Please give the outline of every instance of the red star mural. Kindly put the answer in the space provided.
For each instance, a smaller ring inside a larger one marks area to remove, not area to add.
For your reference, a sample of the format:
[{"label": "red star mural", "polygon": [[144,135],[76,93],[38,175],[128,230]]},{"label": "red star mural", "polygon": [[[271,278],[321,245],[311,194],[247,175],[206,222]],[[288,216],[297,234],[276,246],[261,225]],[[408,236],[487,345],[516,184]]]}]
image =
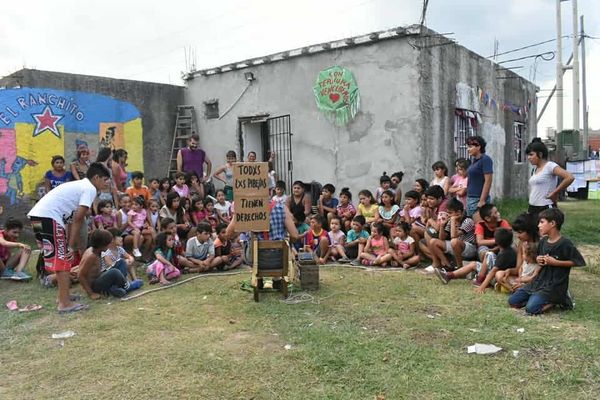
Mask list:
[{"label": "red star mural", "polygon": [[57,137],[60,138],[60,132],[58,128],[57,124],[65,115],[53,114],[49,106],[46,106],[41,114],[32,114],[32,116],[36,121],[36,127],[33,133],[33,137],[37,136],[44,132],[48,130]]}]

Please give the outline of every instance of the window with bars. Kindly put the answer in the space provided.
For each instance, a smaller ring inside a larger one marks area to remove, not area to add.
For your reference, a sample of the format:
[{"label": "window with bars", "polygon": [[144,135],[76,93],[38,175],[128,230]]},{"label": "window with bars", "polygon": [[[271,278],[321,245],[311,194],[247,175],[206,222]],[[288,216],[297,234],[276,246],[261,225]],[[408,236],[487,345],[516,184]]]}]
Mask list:
[{"label": "window with bars", "polygon": [[513,147],[514,163],[520,163],[524,162],[524,139],[523,141],[525,135],[526,125],[522,123],[518,122],[513,122]]},{"label": "window with bars", "polygon": [[476,136],[478,133],[478,120],[475,112],[456,108],[455,113],[454,149],[457,158],[464,158],[469,159],[466,143],[466,139],[471,136]]},{"label": "window with bars", "polygon": [[215,119],[219,118],[219,104],[218,100],[214,99],[204,102],[205,108],[205,118],[208,119]]}]

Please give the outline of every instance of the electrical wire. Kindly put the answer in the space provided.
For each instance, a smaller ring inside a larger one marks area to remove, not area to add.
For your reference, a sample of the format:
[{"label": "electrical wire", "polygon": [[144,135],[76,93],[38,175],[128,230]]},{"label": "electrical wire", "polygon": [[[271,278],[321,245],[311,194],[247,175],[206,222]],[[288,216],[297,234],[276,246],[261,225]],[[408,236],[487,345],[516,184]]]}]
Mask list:
[{"label": "electrical wire", "polygon": [[550,52],[546,52],[527,56],[511,59],[498,62],[498,64],[501,64],[516,61],[532,58],[536,59],[540,58],[545,61],[550,61],[554,59],[555,57],[555,52],[553,51],[548,51]]},{"label": "electrical wire", "polygon": [[[526,49],[553,42],[557,40],[556,38],[544,41],[535,43],[518,48],[510,50],[490,56],[486,57],[487,58],[493,58],[499,56],[516,52]],[[571,36],[569,35],[565,35],[560,38],[568,38]]]}]

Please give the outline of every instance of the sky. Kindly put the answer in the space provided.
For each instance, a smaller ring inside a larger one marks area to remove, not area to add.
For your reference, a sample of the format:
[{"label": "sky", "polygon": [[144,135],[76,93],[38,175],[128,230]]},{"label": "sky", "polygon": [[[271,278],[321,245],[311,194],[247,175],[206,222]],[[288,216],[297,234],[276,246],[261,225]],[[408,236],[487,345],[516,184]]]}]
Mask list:
[{"label": "sky", "polygon": [[[30,68],[182,85],[181,73],[194,65],[197,70],[304,46],[401,26],[419,23],[423,0],[348,0],[341,2],[327,2],[320,0],[232,0],[208,1],[108,0],[89,2],[66,0],[29,0],[18,2],[3,2],[0,21],[0,77],[25,67]],[[430,0],[425,25],[440,33],[447,33],[460,44],[485,57],[493,55],[495,39],[501,52],[556,38],[556,0]],[[590,128],[600,129],[600,74],[591,74],[600,68],[600,40],[591,39],[586,41],[588,99]],[[542,107],[555,81],[556,59],[547,61],[528,59],[501,64],[520,68],[513,70],[540,86],[538,109]],[[578,0],[579,14],[585,15],[586,34],[600,39],[600,0]],[[556,41],[548,44],[500,56],[497,62],[556,50]],[[572,125],[571,72],[566,72],[564,98],[565,130]],[[538,124],[538,135],[545,136],[546,127],[556,126],[555,103],[553,100]],[[571,1],[563,2],[563,35],[572,35]],[[566,38],[562,44],[565,62],[572,50],[572,39]]]}]

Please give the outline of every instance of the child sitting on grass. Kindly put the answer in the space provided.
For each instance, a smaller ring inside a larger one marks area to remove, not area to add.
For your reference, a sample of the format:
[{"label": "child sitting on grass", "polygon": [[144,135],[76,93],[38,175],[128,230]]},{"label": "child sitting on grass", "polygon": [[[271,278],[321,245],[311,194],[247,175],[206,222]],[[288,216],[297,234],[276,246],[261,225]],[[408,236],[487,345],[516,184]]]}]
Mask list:
[{"label": "child sitting on grass", "polygon": [[538,244],[534,242],[529,242],[520,247],[522,263],[518,264],[516,268],[511,268],[504,271],[498,271],[496,274],[496,278],[497,284],[494,288],[499,291],[503,291],[502,289],[511,294],[521,287],[532,282],[539,275],[540,267],[536,261]]},{"label": "child sitting on grass", "polygon": [[443,284],[447,284],[450,280],[464,277],[473,272],[477,272],[477,277],[474,281],[474,285],[479,287],[475,289],[479,293],[483,293],[495,276],[497,271],[514,267],[516,264],[516,253],[512,246],[512,230],[502,228],[495,230],[495,240],[500,249],[497,257],[490,257],[491,252],[485,257],[483,262],[475,261],[471,262],[455,271],[448,272],[436,267],[435,272]]},{"label": "child sitting on grass", "polygon": [[139,249],[145,246],[151,249],[153,242],[153,230],[149,229],[147,219],[147,211],[145,208],[145,201],[143,197],[134,197],[131,209],[127,214],[128,218],[126,232],[131,233],[133,237],[133,248],[132,252],[134,257],[140,258],[143,256]]},{"label": "child sitting on grass", "polygon": [[[392,259],[392,255],[388,253],[389,245],[387,234],[387,227],[381,222],[375,222],[371,228],[371,235],[368,240],[362,253],[360,253],[360,259],[362,264],[368,266],[377,265],[375,266],[387,267]],[[385,191],[383,196],[385,198]]]},{"label": "child sitting on grass", "polygon": [[303,247],[305,237],[307,233],[310,228],[308,224],[306,224],[306,216],[302,210],[297,210],[293,215],[294,220],[294,224],[297,230],[299,235],[298,239],[293,244],[292,249],[294,256],[297,256],[298,251],[300,251]]},{"label": "child sitting on grass", "polygon": [[172,188],[172,190],[178,194],[181,199],[185,198],[189,196],[190,192],[189,188],[185,182],[186,182],[185,174],[181,172],[177,172],[175,176],[175,184]]},{"label": "child sitting on grass", "polygon": [[[496,243],[500,250],[499,251],[494,266],[487,273],[483,281],[475,291],[480,294],[484,293],[487,288],[492,282],[499,271],[504,271],[510,268],[514,268],[516,266],[517,258],[516,252],[512,246],[513,238],[512,230],[501,228],[496,230],[495,236]],[[480,274],[477,281],[481,281],[481,276]]]},{"label": "child sitting on grass", "polygon": [[123,243],[120,231],[115,228],[107,229],[112,234],[113,239],[105,251],[101,252],[101,268],[103,272],[115,265],[119,260],[123,260],[125,264],[121,264],[124,268],[119,268],[126,278],[130,276],[132,280],[137,280],[137,276],[133,257],[122,247]]},{"label": "child sitting on grass", "polygon": [[156,245],[155,254],[156,260],[146,267],[146,271],[150,284],[154,284],[159,283],[164,286],[171,285],[170,281],[179,277],[181,273],[173,264],[174,254],[174,247],[175,241],[173,235],[166,232],[160,232],[156,238]]},{"label": "child sitting on grass", "polygon": [[128,187],[125,192],[133,199],[138,197],[142,197],[146,203],[148,202],[152,196],[152,195],[149,189],[146,185],[143,185],[143,180],[144,176],[143,172],[139,171],[135,171],[131,173],[131,186]]},{"label": "child sitting on grass", "polygon": [[413,238],[409,235],[411,228],[407,222],[400,222],[396,227],[392,228],[391,232],[393,239],[394,248],[391,248],[389,251],[394,261],[392,262],[405,269],[418,265],[420,258],[416,253],[416,244]]},{"label": "child sitting on grass", "polygon": [[475,228],[476,242],[478,247],[477,251],[481,262],[487,253],[491,252],[495,255],[499,250],[494,238],[494,231],[499,228],[511,229],[510,223],[502,218],[501,217],[496,206],[492,204],[485,204],[479,209],[479,213],[481,220],[476,224]]},{"label": "child sitting on grass", "polygon": [[357,214],[364,217],[366,222],[369,226],[377,219],[379,206],[376,201],[371,192],[367,189],[359,191],[359,202]]},{"label": "child sitting on grass", "polygon": [[218,225],[216,230],[217,234],[217,238],[214,243],[215,257],[215,265],[218,270],[227,271],[238,267],[242,264],[241,247],[239,254],[234,254],[233,244],[233,240],[229,240],[226,233],[227,227],[229,225],[223,223]]},{"label": "child sitting on grass", "polygon": [[568,290],[570,271],[572,267],[586,265],[585,261],[580,253],[570,240],[562,236],[560,230],[564,221],[564,214],[557,208],[543,210],[539,215],[538,231],[542,237],[538,245],[536,261],[541,267],[538,277],[532,282],[520,288],[508,298],[509,305],[514,308],[525,308],[527,313],[534,315],[544,313],[556,305],[566,309],[573,309],[573,302]]},{"label": "child sitting on grass", "polygon": [[328,225],[332,218],[337,215],[337,207],[339,203],[339,200],[333,196],[335,192],[335,187],[329,183],[324,185],[322,189],[322,193],[318,201],[318,213],[326,220]]},{"label": "child sitting on grass", "polygon": [[164,218],[161,222],[162,233],[163,231],[170,235],[174,238],[174,247],[173,263],[182,273],[193,272],[198,272],[198,270],[192,262],[188,260],[185,256],[185,246],[180,239],[177,233],[177,226],[174,220],[170,218]]},{"label": "child sitting on grass", "polygon": [[229,224],[231,220],[231,216],[232,214],[231,209],[232,205],[231,202],[227,201],[225,195],[225,191],[220,189],[216,192],[216,196],[217,202],[213,204],[215,209],[218,216],[220,222],[227,224]]},{"label": "child sitting on grass", "polygon": [[99,200],[97,207],[99,214],[94,217],[94,221],[96,228],[101,229],[107,230],[111,228],[117,228],[117,217],[113,207],[112,201],[108,200]]},{"label": "child sitting on grass", "polygon": [[344,248],[344,252],[347,258],[354,260],[350,263],[353,265],[360,265],[359,255],[362,253],[370,234],[364,229],[366,221],[364,216],[358,215],[353,218],[350,231],[348,231]]},{"label": "child sitting on grass", "polygon": [[477,255],[477,249],[475,243],[475,223],[470,217],[466,217],[464,213],[464,205],[457,198],[453,198],[448,201],[447,208],[448,218],[443,218],[445,221],[443,229],[440,229],[439,238],[431,238],[428,245],[432,258],[432,264],[434,268],[443,268],[447,270],[453,269],[448,255],[454,256],[457,268],[462,268],[463,264],[463,259],[476,259]]},{"label": "child sitting on grass", "polygon": [[391,228],[396,222],[399,216],[400,207],[394,203],[394,193],[390,190],[385,190],[381,195],[381,202],[378,208],[378,213],[377,222],[383,223],[387,229]]},{"label": "child sitting on grass", "polygon": [[330,255],[330,244],[328,234],[326,230],[323,227],[324,218],[321,215],[317,214],[310,217],[310,228],[305,237],[304,244],[305,251],[312,251],[316,258],[317,264],[325,264]]},{"label": "child sitting on grass", "polygon": [[[92,300],[98,300],[104,295],[111,295],[118,298],[124,297],[127,292],[128,284],[126,279],[118,268],[110,268],[102,272],[101,265],[101,255],[107,248],[114,238],[108,230],[96,230],[91,234],[89,242],[91,247],[84,252],[80,262],[78,275],[80,284]],[[78,311],[89,307],[80,303],[75,309],[70,309],[70,311]]]},{"label": "child sitting on grass", "polygon": [[347,232],[350,228],[352,220],[357,213],[356,209],[352,203],[352,195],[349,188],[345,187],[341,189],[339,197],[339,203],[336,209],[337,214],[341,221],[341,226],[343,231]]},{"label": "child sitting on grass", "polygon": [[329,240],[330,244],[330,256],[332,261],[335,261],[339,259],[340,262],[350,262],[350,259],[346,255],[344,250],[344,246],[346,241],[346,236],[341,229],[341,220],[338,216],[331,218],[330,225],[331,230],[328,233]]},{"label": "child sitting on grass", "polygon": [[200,223],[197,228],[196,236],[187,240],[185,254],[187,259],[193,263],[198,268],[198,272],[203,272],[208,271],[216,267],[221,261],[221,259],[215,259],[215,250],[214,243],[211,238],[212,230],[211,226],[206,223]]},{"label": "child sitting on grass", "polygon": [[[422,209],[420,205],[420,197],[419,193],[413,190],[411,190],[405,193],[405,202],[403,207],[400,211],[400,220],[405,222],[411,225],[416,222],[421,220]],[[422,222],[420,226],[424,226]]]},{"label": "child sitting on grass", "polygon": [[[0,231],[0,275],[1,279],[19,280],[30,280],[33,278],[23,271],[31,255],[31,250],[30,246],[23,243],[18,242],[24,224],[18,220],[10,218],[5,225],[5,229]],[[13,252],[12,249],[18,249]]]}]

